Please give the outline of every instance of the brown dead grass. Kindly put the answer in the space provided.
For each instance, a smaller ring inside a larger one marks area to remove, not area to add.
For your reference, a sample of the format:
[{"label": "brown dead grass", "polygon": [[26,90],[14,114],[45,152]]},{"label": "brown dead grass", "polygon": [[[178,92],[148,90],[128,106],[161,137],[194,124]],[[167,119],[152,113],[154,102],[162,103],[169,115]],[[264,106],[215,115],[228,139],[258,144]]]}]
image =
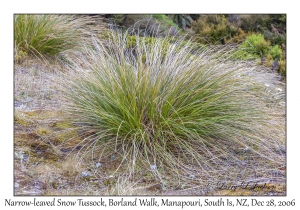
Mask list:
[{"label": "brown dead grass", "polygon": [[[199,183],[199,179],[190,180],[191,185],[172,186],[171,177],[167,187],[162,185],[151,173],[145,172],[137,172],[134,178],[129,174],[115,173],[116,168],[119,166],[118,157],[114,162],[108,158],[100,157],[95,154],[92,160],[89,155],[79,163],[78,156],[79,149],[76,149],[76,145],[81,142],[81,139],[71,126],[60,119],[60,111],[49,110],[31,112],[25,111],[24,114],[28,123],[24,124],[20,120],[15,121],[15,169],[14,173],[15,179],[15,195],[266,195],[285,195],[285,186],[284,181],[285,173],[280,170],[272,172],[274,177],[269,174],[269,180],[264,180],[267,182],[271,180],[277,187],[275,191],[261,191],[245,190],[239,189],[235,191],[229,190],[207,189],[194,187]],[[258,160],[256,165],[241,165],[249,158],[239,151],[236,151],[241,153],[241,160],[239,163],[232,160],[228,160],[228,164],[241,164],[239,170],[230,173],[238,179],[238,175],[245,174],[249,168],[256,169],[255,177],[266,177],[266,173]],[[57,140],[62,134],[66,134],[66,141]],[[86,172],[91,175],[87,177],[83,177],[81,172]],[[16,115],[22,115],[23,111],[18,111]],[[101,161],[101,167],[94,166]],[[222,179],[221,172],[218,179]],[[68,141],[71,137],[72,141]],[[73,140],[77,138],[77,142]]]},{"label": "brown dead grass", "polygon": [[[133,185],[128,181],[120,176],[111,176],[118,164],[113,163],[109,160],[98,168],[95,165],[96,161],[90,161],[78,162],[78,154],[79,148],[76,149],[76,145],[82,141],[75,129],[67,123],[62,121],[60,110],[43,110],[25,111],[17,110],[15,113],[15,133],[14,137],[15,153],[14,175],[15,185],[15,195],[102,195],[131,194],[153,194],[153,191],[142,191],[147,187],[136,186],[136,188],[132,188]],[[83,177],[82,172],[90,173],[88,177]]]}]

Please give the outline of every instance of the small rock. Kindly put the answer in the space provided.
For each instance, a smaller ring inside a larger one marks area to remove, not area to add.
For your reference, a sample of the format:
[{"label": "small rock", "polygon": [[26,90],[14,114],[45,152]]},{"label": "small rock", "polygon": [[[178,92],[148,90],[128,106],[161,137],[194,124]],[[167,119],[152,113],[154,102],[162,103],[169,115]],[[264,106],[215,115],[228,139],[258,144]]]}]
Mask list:
[{"label": "small rock", "polygon": [[262,55],[261,58],[261,64],[264,64],[266,59],[264,55]]},{"label": "small rock", "polygon": [[156,171],[157,170],[157,166],[155,165],[150,165],[151,170]]},{"label": "small rock", "polygon": [[90,174],[86,172],[82,172],[82,177],[86,177],[90,176]]},{"label": "small rock", "polygon": [[195,175],[191,174],[190,173],[189,178],[195,178]]},{"label": "small rock", "polygon": [[30,97],[27,97],[26,99],[21,102],[26,103],[28,103],[34,100]]},{"label": "small rock", "polygon": [[83,147],[81,146],[77,146],[76,149],[79,150]]},{"label": "small rock", "polygon": [[279,63],[277,59],[275,59],[275,60],[272,64],[272,70],[273,72],[277,72],[278,71],[280,67],[279,68]]},{"label": "small rock", "polygon": [[14,184],[15,188],[18,188],[19,186],[19,184],[17,182]]}]

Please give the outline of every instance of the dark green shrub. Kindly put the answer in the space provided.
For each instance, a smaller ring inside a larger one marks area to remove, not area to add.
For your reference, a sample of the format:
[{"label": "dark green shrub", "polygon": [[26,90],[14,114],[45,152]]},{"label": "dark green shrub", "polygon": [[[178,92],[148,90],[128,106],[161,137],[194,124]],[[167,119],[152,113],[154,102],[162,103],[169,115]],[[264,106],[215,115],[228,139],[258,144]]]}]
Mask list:
[{"label": "dark green shrub", "polygon": [[276,45],[276,44],[280,45],[286,42],[286,15],[284,14],[257,14],[253,15],[240,15],[241,20],[241,24],[240,26],[246,33],[248,32],[252,32],[264,34],[265,39],[270,42],[271,45]]},{"label": "dark green shrub", "polygon": [[176,25],[171,18],[170,19],[167,15],[161,14],[153,14],[155,15],[150,15],[157,20],[162,24],[164,24],[170,26],[176,26]]},{"label": "dark green shrub", "polygon": [[169,15],[169,16],[173,21],[174,22],[181,28],[184,29],[186,29],[186,27],[191,27],[191,24],[193,21],[198,19],[200,15],[196,15],[180,14],[172,14],[174,15]]},{"label": "dark green shrub", "polygon": [[271,20],[269,15],[261,14],[254,14],[250,15],[240,15],[241,17],[241,25],[240,27],[246,32],[252,31],[253,32],[262,32],[266,30],[268,30],[270,22],[270,20]]},{"label": "dark green shrub", "polygon": [[270,41],[271,45],[281,45],[286,43],[286,35],[284,34],[273,33],[270,31],[265,31],[264,34],[265,39]]}]

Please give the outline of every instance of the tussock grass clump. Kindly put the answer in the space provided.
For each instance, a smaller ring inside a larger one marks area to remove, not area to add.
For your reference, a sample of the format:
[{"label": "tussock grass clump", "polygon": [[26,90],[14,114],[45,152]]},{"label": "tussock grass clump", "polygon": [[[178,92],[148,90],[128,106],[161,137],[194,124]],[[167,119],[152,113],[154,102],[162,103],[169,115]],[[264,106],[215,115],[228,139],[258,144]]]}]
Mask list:
[{"label": "tussock grass clump", "polygon": [[81,43],[83,38],[88,33],[88,25],[94,21],[90,18],[86,17],[82,17],[71,15],[57,15],[23,14],[18,14],[14,16],[14,38],[15,44],[16,54],[24,53],[41,57],[57,55],[59,53],[63,51],[71,49],[77,46]]},{"label": "tussock grass clump", "polygon": [[277,117],[269,109],[263,98],[267,97],[263,84],[256,82],[255,77],[259,77],[259,72],[254,67],[240,61],[229,61],[230,49],[226,48],[209,48],[194,50],[193,44],[182,39],[157,38],[147,43],[148,38],[136,36],[135,47],[127,48],[128,42],[126,34],[112,32],[106,40],[94,40],[92,47],[87,47],[84,53],[76,56],[69,67],[72,71],[63,84],[67,103],[67,109],[73,122],[78,125],[85,135],[83,145],[93,149],[93,156],[98,152],[99,156],[108,151],[112,154],[117,154],[120,165],[125,165],[131,173],[141,171],[152,171],[164,184],[170,177],[189,180],[196,179],[201,182],[200,174],[223,174],[231,168],[240,167],[227,161],[238,158],[234,154],[242,153],[251,155],[250,162],[255,155],[265,160],[265,166],[269,164],[280,165],[285,160],[276,153],[276,147],[285,143],[271,131],[277,128]]}]

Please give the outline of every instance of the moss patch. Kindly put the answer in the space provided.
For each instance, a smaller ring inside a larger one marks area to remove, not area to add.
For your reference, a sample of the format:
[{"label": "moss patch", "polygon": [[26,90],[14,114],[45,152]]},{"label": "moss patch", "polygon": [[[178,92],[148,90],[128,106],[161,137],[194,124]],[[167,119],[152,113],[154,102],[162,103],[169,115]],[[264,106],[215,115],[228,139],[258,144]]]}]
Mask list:
[{"label": "moss patch", "polygon": [[49,127],[45,126],[38,126],[36,130],[37,134],[40,136],[48,136],[53,132]]},{"label": "moss patch", "polygon": [[65,130],[56,134],[55,139],[57,142],[61,142],[61,143],[65,141],[66,140],[73,139],[77,137],[78,137],[78,135],[77,130],[73,129],[68,129],[70,130]]},{"label": "moss patch", "polygon": [[60,123],[55,123],[54,127],[60,128],[61,129],[65,129],[73,127],[68,123],[66,122],[58,122]]}]

